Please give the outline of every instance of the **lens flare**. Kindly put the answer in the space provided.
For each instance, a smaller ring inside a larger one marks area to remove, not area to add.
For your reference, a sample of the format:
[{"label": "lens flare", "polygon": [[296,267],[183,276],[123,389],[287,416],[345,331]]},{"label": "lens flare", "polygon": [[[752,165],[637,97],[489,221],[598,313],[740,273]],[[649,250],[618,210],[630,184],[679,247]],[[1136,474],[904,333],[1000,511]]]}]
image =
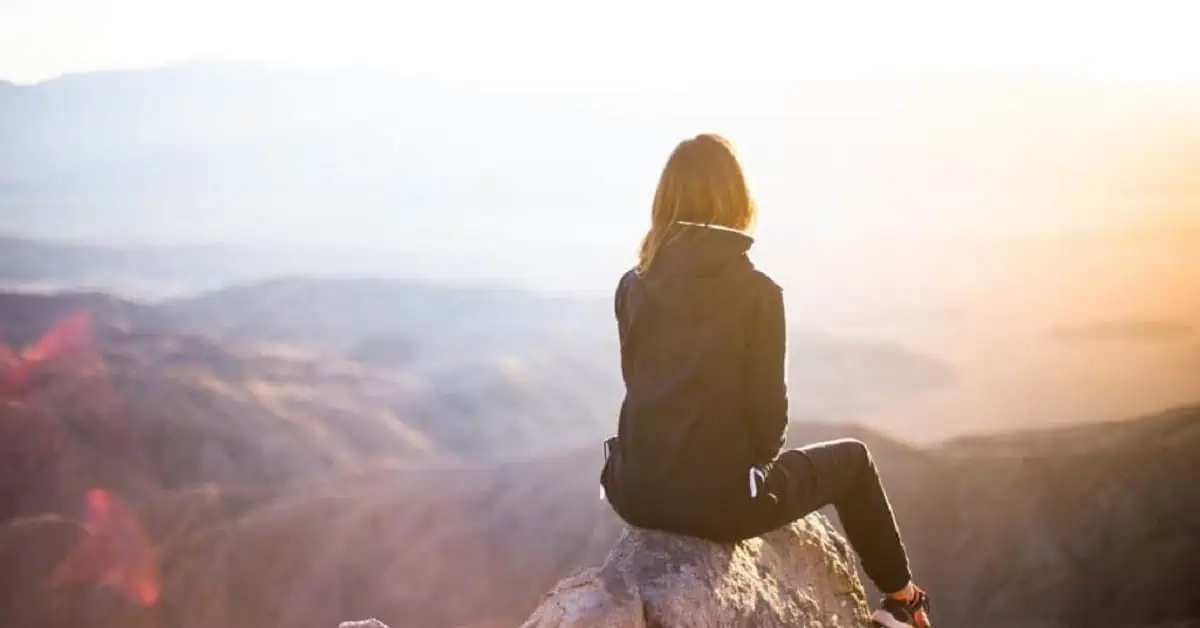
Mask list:
[{"label": "lens flare", "polygon": [[78,372],[96,368],[101,362],[93,341],[91,315],[85,310],[75,310],[45,331],[36,341],[19,351],[7,346],[0,346],[0,398],[23,394],[39,370],[52,365]]},{"label": "lens flare", "polygon": [[136,515],[107,489],[93,488],[85,495],[83,519],[75,547],[55,570],[50,579],[51,587],[61,587],[76,584],[104,585],[134,603],[148,607],[157,603],[162,588],[154,548]]},{"label": "lens flare", "polygon": [[[55,418],[54,401],[32,394],[42,387],[32,385],[44,375],[52,375],[56,381],[72,381],[104,370],[104,363],[94,342],[91,316],[87,310],[75,310],[51,326],[34,342],[20,350],[0,344],[0,402],[15,402],[20,410],[12,416],[28,419],[7,424],[8,440],[20,446],[18,459],[54,460],[62,453],[55,445],[62,426]],[[155,605],[160,597],[161,584],[154,548],[138,517],[107,488],[95,487],[86,492],[78,537],[73,548],[51,574],[49,584],[53,588],[75,585],[92,585],[106,587],[134,603],[146,607]],[[96,395],[97,389],[82,389],[87,404],[103,408],[105,397]],[[51,472],[69,460],[57,460],[52,465],[21,465],[38,474]]]}]

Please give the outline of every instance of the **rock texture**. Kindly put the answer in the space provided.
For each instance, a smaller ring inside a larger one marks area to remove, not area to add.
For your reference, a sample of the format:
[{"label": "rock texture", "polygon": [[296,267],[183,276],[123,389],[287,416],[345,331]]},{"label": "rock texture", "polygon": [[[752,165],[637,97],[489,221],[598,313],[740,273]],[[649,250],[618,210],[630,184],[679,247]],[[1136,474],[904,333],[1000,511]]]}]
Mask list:
[{"label": "rock texture", "polygon": [[823,515],[814,514],[787,527],[737,545],[724,545],[653,531],[627,528],[601,567],[589,568],[560,582],[544,598],[522,628],[610,627],[615,628],[670,628],[693,626],[815,627],[867,627],[869,623],[865,592],[855,572],[850,547]]}]

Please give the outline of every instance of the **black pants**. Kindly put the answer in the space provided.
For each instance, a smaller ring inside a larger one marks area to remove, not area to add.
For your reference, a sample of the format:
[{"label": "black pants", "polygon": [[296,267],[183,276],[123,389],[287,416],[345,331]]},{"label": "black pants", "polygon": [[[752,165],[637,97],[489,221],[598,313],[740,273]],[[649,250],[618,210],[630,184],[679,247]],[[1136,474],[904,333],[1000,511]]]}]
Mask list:
[{"label": "black pants", "polygon": [[841,439],[782,452],[770,468],[764,483],[767,494],[760,494],[754,501],[769,500],[768,511],[775,527],[787,524],[828,505],[834,506],[850,543],[860,558],[866,575],[886,594],[903,588],[911,578],[907,555],[890,505],[873,460],[866,446],[856,439]]}]

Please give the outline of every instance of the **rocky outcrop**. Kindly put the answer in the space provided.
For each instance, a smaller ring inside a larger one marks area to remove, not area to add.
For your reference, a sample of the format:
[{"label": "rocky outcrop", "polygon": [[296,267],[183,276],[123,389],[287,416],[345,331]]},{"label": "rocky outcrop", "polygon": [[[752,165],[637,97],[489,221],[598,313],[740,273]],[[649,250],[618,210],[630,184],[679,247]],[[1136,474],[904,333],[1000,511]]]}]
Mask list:
[{"label": "rocky outcrop", "polygon": [[660,532],[627,528],[602,565],[584,570],[558,583],[543,599],[522,628],[610,627],[615,628],[670,628],[690,626],[823,627],[867,627],[869,623],[865,592],[856,574],[850,547],[821,514],[814,514],[791,525],[736,545],[724,545]]}]

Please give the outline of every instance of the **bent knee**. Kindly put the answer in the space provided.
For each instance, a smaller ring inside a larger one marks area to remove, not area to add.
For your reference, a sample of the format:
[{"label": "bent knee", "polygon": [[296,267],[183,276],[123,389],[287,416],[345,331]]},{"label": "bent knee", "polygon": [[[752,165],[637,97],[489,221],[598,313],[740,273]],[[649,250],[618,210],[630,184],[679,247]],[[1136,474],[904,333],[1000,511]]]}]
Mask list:
[{"label": "bent knee", "polygon": [[838,446],[843,449],[848,457],[853,460],[856,465],[871,468],[875,467],[873,457],[869,449],[865,443],[858,439],[852,438],[845,438],[837,441]]}]

